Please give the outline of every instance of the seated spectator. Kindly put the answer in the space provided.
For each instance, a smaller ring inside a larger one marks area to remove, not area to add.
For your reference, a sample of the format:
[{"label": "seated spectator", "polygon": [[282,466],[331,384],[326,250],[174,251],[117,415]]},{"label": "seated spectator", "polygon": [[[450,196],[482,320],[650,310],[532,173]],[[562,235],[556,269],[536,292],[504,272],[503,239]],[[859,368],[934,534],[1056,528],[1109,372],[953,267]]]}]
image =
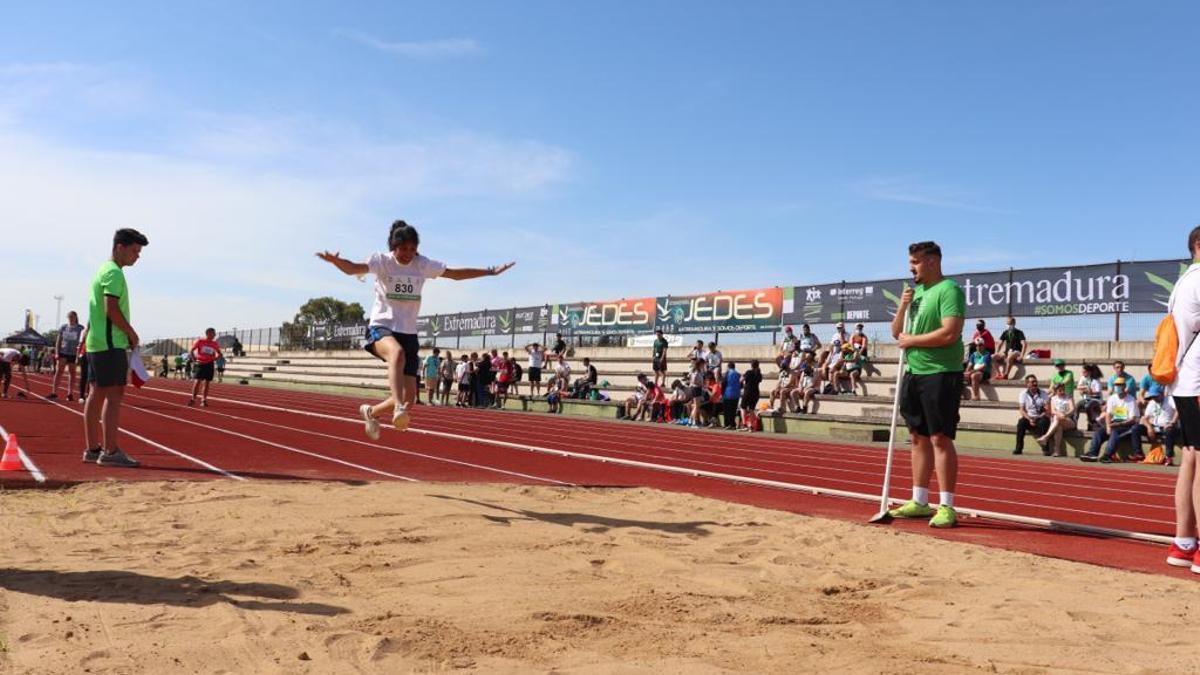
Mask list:
[{"label": "seated spectator", "polygon": [[623,407],[624,413],[621,419],[640,421],[647,411],[648,405],[654,386],[642,372],[636,375],[637,383],[634,391],[626,400]]},{"label": "seated spectator", "polygon": [[1156,383],[1149,372],[1150,364],[1146,364],[1146,373],[1139,379],[1136,394],[1140,409],[1144,411],[1148,401],[1147,393]]},{"label": "seated spectator", "polygon": [[1174,446],[1179,437],[1179,426],[1178,415],[1171,397],[1164,395],[1162,386],[1155,382],[1145,392],[1146,408],[1142,420],[1145,435],[1151,446],[1162,445],[1165,457],[1163,464],[1167,466],[1173,466]]},{"label": "seated spectator", "polygon": [[969,387],[968,400],[982,400],[980,385],[990,382],[993,364],[991,353],[986,349],[983,337],[976,337],[974,343],[975,349],[969,354],[966,372],[967,383]]},{"label": "seated spectator", "polygon": [[[1025,435],[1031,430],[1040,437],[1044,436],[1049,428],[1050,420],[1049,407],[1049,398],[1046,393],[1039,388],[1037,376],[1029,375],[1025,378],[1026,390],[1020,395],[1019,408],[1021,417],[1018,421],[1017,427],[1016,444],[1012,454],[1017,455],[1023,454]],[[1049,451],[1045,443],[1039,440],[1044,455],[1049,455]]]},{"label": "seated spectator", "polygon": [[1059,358],[1052,361],[1056,371],[1052,376],[1050,382],[1052,390],[1057,384],[1063,384],[1065,393],[1067,397],[1073,398],[1076,390],[1076,382],[1074,373],[1066,368],[1066,364],[1063,359]]},{"label": "seated spectator", "polygon": [[677,424],[684,424],[690,421],[687,415],[687,411],[691,400],[690,388],[682,381],[676,378],[671,385],[672,394],[669,405],[670,421]]},{"label": "seated spectator", "polygon": [[995,361],[996,366],[999,370],[998,379],[1009,379],[1015,367],[1022,364],[1027,347],[1026,335],[1017,327],[1015,318],[1010,316],[1007,320],[1007,329],[1001,334]]},{"label": "seated spectator", "polygon": [[710,342],[707,351],[704,356],[708,372],[713,373],[714,377],[720,378],[721,374],[721,367],[723,360],[723,354],[718,350],[716,342]]},{"label": "seated spectator", "polygon": [[1126,371],[1126,364],[1120,360],[1113,361],[1113,374],[1108,377],[1108,390],[1112,392],[1114,384],[1117,379],[1124,379],[1126,383],[1126,390],[1136,399],[1138,399],[1138,383],[1136,379]]},{"label": "seated spectator", "polygon": [[596,388],[598,384],[598,372],[594,365],[592,365],[588,357],[584,357],[582,361],[584,370],[583,374],[576,382],[572,391],[572,398],[586,399],[592,390]]},{"label": "seated spectator", "polygon": [[561,402],[565,390],[561,386],[561,380],[555,378],[548,383],[546,398],[548,405],[548,412],[553,413],[561,413]]},{"label": "seated spectator", "polygon": [[865,327],[863,323],[856,323],[854,331],[850,338],[850,343],[854,351],[863,358],[864,362],[869,358],[869,340],[865,334]]},{"label": "seated spectator", "polygon": [[[1108,399],[1099,423],[1094,430],[1092,440],[1087,452],[1080,457],[1081,461],[1109,463],[1113,461],[1119,442],[1126,438],[1130,440],[1133,458],[1141,457],[1140,418],[1137,411],[1137,400],[1127,389],[1127,380],[1122,376],[1113,381],[1112,395]],[[1101,454],[1101,445],[1107,441],[1105,451]]]},{"label": "seated spectator", "polygon": [[816,356],[821,348],[821,344],[818,338],[812,333],[810,325],[806,323],[801,326],[801,334],[798,339],[798,350],[803,353],[810,353]]},{"label": "seated spectator", "polygon": [[757,408],[761,393],[761,385],[763,378],[758,359],[751,359],[749,369],[742,374],[742,393],[739,405],[741,413],[741,429],[753,432],[752,419],[757,416]]},{"label": "seated spectator", "polygon": [[976,323],[976,329],[968,346],[968,353],[973,353],[978,347],[980,339],[982,342],[982,348],[990,354],[994,354],[996,349],[996,343],[995,339],[991,333],[986,327],[986,322],[982,319],[978,319]]},{"label": "seated spectator", "polygon": [[1036,439],[1038,443],[1050,448],[1052,457],[1065,457],[1064,433],[1076,428],[1075,418],[1076,410],[1074,400],[1066,390],[1066,386],[1062,381],[1051,386],[1052,395],[1049,400],[1050,423],[1049,427],[1043,435]]},{"label": "seated spectator", "polygon": [[701,409],[701,425],[708,427],[713,427],[719,425],[723,398],[723,387],[713,372],[705,372],[705,402]]},{"label": "seated spectator", "polygon": [[839,377],[843,364],[843,355],[842,346],[844,343],[839,339],[836,338],[831,342],[829,350],[825,353],[818,369],[818,375],[822,382],[830,383],[827,393],[833,394],[836,390],[833,387]]},{"label": "seated spectator", "polygon": [[776,359],[777,364],[784,360],[789,359],[798,348],[798,339],[794,332],[793,327],[789,325],[784,328],[784,336],[782,341],[780,350]]},{"label": "seated spectator", "polygon": [[850,342],[850,336],[846,331],[844,322],[838,321],[835,325],[835,330],[829,342],[831,344],[836,341],[840,344],[846,344]]},{"label": "seated spectator", "polygon": [[794,384],[791,389],[789,398],[794,411],[799,414],[808,414],[820,387],[820,382],[817,369],[814,363],[814,357],[810,354],[804,354],[802,363],[793,372],[793,378]]},{"label": "seated spectator", "polygon": [[561,333],[556,333],[556,339],[551,349],[552,353],[556,356],[565,356],[567,351],[567,345]]},{"label": "seated spectator", "polygon": [[1093,429],[1103,408],[1106,383],[1100,370],[1096,364],[1085,364],[1082,368],[1083,377],[1078,386],[1080,398],[1076,409],[1085,412],[1088,422],[1088,432]]},{"label": "seated spectator", "polygon": [[689,362],[693,362],[698,359],[704,360],[706,357],[706,353],[703,341],[698,339],[688,356]]},{"label": "seated spectator", "polygon": [[839,388],[839,394],[844,393],[856,396],[860,385],[865,359],[863,353],[857,350],[850,344],[843,344],[842,367],[839,372],[840,380],[834,384]]},{"label": "seated spectator", "polygon": [[722,413],[725,429],[734,430],[738,425],[738,406],[742,391],[742,374],[737,371],[735,362],[729,362],[722,383]]},{"label": "seated spectator", "polygon": [[554,373],[554,380],[558,380],[558,388],[560,392],[565,392],[569,387],[571,368],[564,355],[558,353]]}]

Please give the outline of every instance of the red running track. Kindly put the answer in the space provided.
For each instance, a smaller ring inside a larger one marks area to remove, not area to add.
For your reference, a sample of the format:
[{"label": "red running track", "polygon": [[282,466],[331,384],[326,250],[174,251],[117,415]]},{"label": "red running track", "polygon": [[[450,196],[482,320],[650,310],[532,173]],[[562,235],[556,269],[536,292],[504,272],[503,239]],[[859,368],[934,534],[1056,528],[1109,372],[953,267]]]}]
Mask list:
[{"label": "red running track", "polygon": [[[99,480],[262,479],[505,482],[554,485],[642,486],[679,491],[800,513],[863,521],[878,507],[865,502],[519,449],[502,443],[686,468],[861,493],[879,493],[886,452],[876,447],[686,429],[678,427],[481,410],[419,406],[413,412],[412,430],[401,433],[386,427],[380,441],[367,440],[355,413],[361,398],[214,383],[210,409],[189,408],[190,382],[156,379],[145,390],[128,389],[122,416],[122,448],[144,462],[140,470],[115,469],[80,463],[83,446],[81,405],[41,399],[0,401],[0,425],[19,436],[22,448],[51,486]],[[1173,475],[1143,470],[962,455],[958,502],[963,507],[1165,535],[1173,533]],[[1192,576],[1165,566],[1161,547],[1123,540],[1069,534],[981,519],[967,519],[954,531],[932,531],[921,523],[896,523],[893,527],[953,539],[1138,570]],[[897,453],[892,480],[892,497],[907,498],[910,466],[906,449]],[[0,473],[0,485],[9,487],[34,485],[30,472]],[[48,391],[48,377],[32,376],[36,391]]]}]

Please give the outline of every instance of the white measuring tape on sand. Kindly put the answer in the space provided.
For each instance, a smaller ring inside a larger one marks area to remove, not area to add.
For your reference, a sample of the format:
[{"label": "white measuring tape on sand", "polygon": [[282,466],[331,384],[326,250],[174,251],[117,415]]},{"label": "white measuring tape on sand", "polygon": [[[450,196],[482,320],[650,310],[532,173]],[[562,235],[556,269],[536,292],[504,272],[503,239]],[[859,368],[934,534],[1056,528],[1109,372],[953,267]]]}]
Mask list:
[{"label": "white measuring tape on sand", "polygon": [[[708,478],[752,485],[873,502],[879,502],[879,495],[765,479],[657,463],[611,457],[581,452],[549,448],[492,439],[479,438],[446,432],[411,427],[405,433],[415,433],[485,444],[568,458],[585,459],[605,463],[661,471],[679,475]],[[1103,527],[1050,519],[1025,516],[956,506],[956,511],[964,515],[1040,527],[1052,530],[1074,532],[1106,537],[1123,538],[1159,544],[1173,543],[1172,537],[1128,530]],[[362,421],[358,419],[233,399],[209,397],[213,399],[256,408],[362,425]],[[187,396],[187,394],[168,389],[146,387],[144,389]],[[889,497],[888,504],[902,504],[906,500]]]}]

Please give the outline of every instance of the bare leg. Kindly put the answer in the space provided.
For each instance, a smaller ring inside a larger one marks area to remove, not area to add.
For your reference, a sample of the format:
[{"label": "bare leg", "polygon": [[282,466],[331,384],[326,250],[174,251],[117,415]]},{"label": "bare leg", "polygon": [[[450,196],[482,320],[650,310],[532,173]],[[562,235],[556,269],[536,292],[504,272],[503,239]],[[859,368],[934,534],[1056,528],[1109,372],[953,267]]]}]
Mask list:
[{"label": "bare leg", "polygon": [[[124,391],[124,386],[110,387],[106,395],[102,411],[103,441],[103,447],[106,452],[111,452],[116,450],[118,446],[118,441],[120,409],[123,401]],[[88,405],[90,406],[92,402],[89,398]]]},{"label": "bare leg", "polygon": [[375,348],[377,355],[381,357],[388,366],[388,378],[391,396],[372,407],[372,415],[378,417],[394,411],[397,401],[404,401],[404,395],[403,352],[398,342],[393,338],[388,337],[375,342]]},{"label": "bare leg", "polygon": [[931,438],[935,457],[935,461],[939,484],[941,491],[954,493],[956,489],[958,465],[956,448],[953,440],[939,433]]},{"label": "bare leg", "polygon": [[[67,365],[68,375],[68,385],[67,396],[70,397],[75,390],[77,375],[77,365],[73,363]],[[57,382],[55,385],[55,389],[57,392]]]},{"label": "bare leg", "polygon": [[84,408],[85,430],[85,439],[88,450],[102,446],[102,426],[101,422],[102,410],[109,393],[115,387],[94,387],[91,395],[87,397]]},{"label": "bare leg", "polygon": [[914,487],[928,489],[934,466],[934,454],[933,447],[930,437],[912,433],[911,440],[912,474]]},{"label": "bare leg", "polygon": [[[51,393],[56,396],[59,388],[63,372],[66,366],[66,361],[60,358],[56,359],[52,385]],[[73,391],[73,385],[67,392]],[[73,371],[72,373],[72,385],[73,383]]]},{"label": "bare leg", "polygon": [[1200,480],[1200,473],[1196,472],[1197,456],[1196,451],[1190,447],[1184,447],[1181,452],[1182,456],[1175,489],[1176,537],[1193,537],[1197,536],[1196,512],[1200,507],[1200,489],[1196,488]]}]

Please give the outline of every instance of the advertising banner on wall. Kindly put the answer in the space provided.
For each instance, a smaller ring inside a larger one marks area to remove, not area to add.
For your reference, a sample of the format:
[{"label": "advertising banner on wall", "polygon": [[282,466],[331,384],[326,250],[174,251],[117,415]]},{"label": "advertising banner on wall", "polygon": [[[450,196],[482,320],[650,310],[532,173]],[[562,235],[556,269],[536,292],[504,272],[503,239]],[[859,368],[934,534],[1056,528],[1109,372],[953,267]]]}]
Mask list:
[{"label": "advertising banner on wall", "polygon": [[773,288],[710,293],[686,296],[669,296],[657,298],[656,306],[656,327],[670,333],[747,332],[775,330],[780,324],[783,307],[783,288]]},{"label": "advertising banner on wall", "polygon": [[442,335],[459,336],[475,336],[507,334],[508,330],[502,329],[501,317],[507,315],[508,323],[511,324],[511,310],[490,311],[485,309],[473,312],[465,312],[457,314],[440,315],[442,322]]},{"label": "advertising banner on wall", "polygon": [[589,302],[558,306],[558,326],[556,330],[569,334],[589,336],[646,333],[654,331],[655,311],[655,298],[640,298],[598,302]]},{"label": "advertising banner on wall", "polygon": [[540,333],[548,331],[550,324],[550,305],[517,308],[513,311],[514,333]]}]

